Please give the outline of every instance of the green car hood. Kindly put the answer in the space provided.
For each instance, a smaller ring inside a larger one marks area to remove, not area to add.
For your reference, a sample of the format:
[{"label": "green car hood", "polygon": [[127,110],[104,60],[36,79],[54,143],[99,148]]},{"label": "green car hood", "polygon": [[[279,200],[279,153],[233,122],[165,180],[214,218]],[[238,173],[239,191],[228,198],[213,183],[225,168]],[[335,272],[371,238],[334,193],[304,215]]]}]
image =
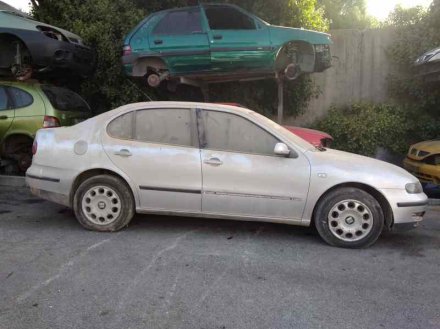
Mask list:
[{"label": "green car hood", "polygon": [[324,45],[332,43],[330,34],[299,28],[295,28],[279,26],[271,25],[270,24],[269,29],[271,37],[273,43],[281,45],[289,41],[296,40],[304,41],[316,45]]},{"label": "green car hood", "polygon": [[0,27],[13,28],[26,30],[39,31],[36,26],[44,26],[49,27],[55,29],[63,34],[68,39],[72,38],[83,41],[79,36],[73,33],[55,26],[36,21],[32,19],[18,13],[13,13],[6,11],[0,11]]}]

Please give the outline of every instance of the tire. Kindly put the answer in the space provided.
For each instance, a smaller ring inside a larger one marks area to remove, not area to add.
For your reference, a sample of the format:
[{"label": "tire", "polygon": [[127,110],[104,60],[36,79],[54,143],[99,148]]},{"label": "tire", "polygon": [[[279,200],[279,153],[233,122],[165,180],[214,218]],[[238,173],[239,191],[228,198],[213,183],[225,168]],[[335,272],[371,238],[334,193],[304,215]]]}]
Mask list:
[{"label": "tire", "polygon": [[316,228],[319,234],[324,241],[333,246],[348,248],[364,248],[370,246],[376,242],[382,232],[384,225],[384,217],[382,209],[378,201],[370,194],[358,188],[339,188],[330,192],[322,198],[316,208],[314,220]]},{"label": "tire", "polygon": [[132,191],[125,182],[116,177],[108,175],[99,175],[90,178],[81,183],[74,196],[73,206],[76,217],[80,224],[86,229],[103,232],[112,232],[120,230],[129,224],[135,213],[135,206]]}]

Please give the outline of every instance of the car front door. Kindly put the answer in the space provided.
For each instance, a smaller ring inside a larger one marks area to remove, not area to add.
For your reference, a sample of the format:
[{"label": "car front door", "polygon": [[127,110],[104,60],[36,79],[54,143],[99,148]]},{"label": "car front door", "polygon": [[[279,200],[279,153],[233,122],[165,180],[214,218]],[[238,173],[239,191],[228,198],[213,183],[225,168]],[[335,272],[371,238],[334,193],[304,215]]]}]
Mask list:
[{"label": "car front door", "polygon": [[209,28],[209,36],[211,55],[211,66],[213,71],[247,70],[245,69],[262,70],[269,69],[271,65],[272,49],[270,42],[269,30],[266,25],[244,12],[232,6],[210,5],[205,5],[204,10],[205,15]]},{"label": "car front door", "polygon": [[0,141],[2,141],[6,135],[7,131],[8,131],[14,119],[15,112],[13,108],[12,100],[9,96],[5,86],[0,86]]},{"label": "car front door", "polygon": [[298,152],[297,156],[283,157],[274,155],[274,147],[280,140],[276,137],[252,121],[236,114],[211,110],[198,110],[198,125],[200,133],[203,184],[202,209],[203,213],[210,213],[253,218],[270,218],[287,219],[301,221],[308,191],[310,175],[310,165],[304,155]]},{"label": "car front door", "polygon": [[210,53],[208,36],[202,24],[200,7],[195,7],[190,9],[178,10],[167,12],[155,25],[152,29],[149,40],[150,49],[159,53],[161,57],[165,60],[169,68],[172,73],[192,73],[210,69]]},{"label": "car front door", "polygon": [[200,152],[194,127],[194,111],[190,109],[168,108],[170,109],[146,109],[130,112],[119,117],[110,122],[102,139],[105,151],[115,165],[121,169],[136,184],[140,198],[140,209],[147,210],[168,211],[190,213],[199,213],[201,209],[201,169]]}]

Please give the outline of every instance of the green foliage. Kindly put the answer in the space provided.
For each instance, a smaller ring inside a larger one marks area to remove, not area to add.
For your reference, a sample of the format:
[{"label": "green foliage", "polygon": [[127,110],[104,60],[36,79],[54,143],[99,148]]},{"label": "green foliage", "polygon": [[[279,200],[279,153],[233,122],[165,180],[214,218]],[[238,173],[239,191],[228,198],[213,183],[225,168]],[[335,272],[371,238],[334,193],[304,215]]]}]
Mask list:
[{"label": "green foliage", "polygon": [[[31,0],[33,7],[32,13],[36,19],[71,31],[81,36],[87,43],[97,50],[98,64],[94,76],[77,85],[70,82],[69,87],[77,91],[89,102],[96,113],[106,111],[123,104],[149,99],[146,94],[155,99],[201,100],[200,92],[192,90],[187,92],[189,88],[184,86],[179,89],[187,91],[172,94],[159,90],[146,89],[146,83],[138,87],[122,73],[120,54],[124,35],[132,29],[145,16],[155,11],[193,4],[197,1],[181,0],[83,0],[79,1],[69,0]],[[265,0],[222,0],[218,2],[227,2],[236,4],[275,24],[314,29],[323,31],[328,29],[328,21],[323,17],[324,11],[316,8],[316,0],[274,0],[269,3]],[[276,82],[270,80],[240,84],[234,83],[212,86],[212,99],[232,102],[240,102],[260,110],[264,113],[271,113],[275,111],[277,98]],[[287,113],[300,113],[310,99],[316,92],[309,78],[305,77],[297,81],[287,83],[286,101]]]},{"label": "green foliage", "polygon": [[367,14],[366,5],[366,0],[318,0],[318,4],[325,11],[325,16],[330,22],[330,29],[364,29],[378,26],[378,22],[372,17]]},{"label": "green foliage", "polygon": [[412,107],[408,107],[397,105],[387,105],[355,104],[348,107],[333,107],[329,112],[326,117],[315,123],[314,128],[327,132],[333,136],[335,140],[333,147],[337,149],[369,156],[374,156],[378,147],[383,147],[397,154],[405,155],[410,145],[420,141],[440,138],[440,120],[433,120],[431,115],[415,111]]},{"label": "green foliage", "polygon": [[397,6],[395,10],[389,17],[387,24],[397,27],[395,42],[388,50],[389,56],[394,64],[397,72],[389,77],[389,89],[392,96],[399,102],[403,104],[410,104],[420,112],[426,112],[437,117],[440,113],[440,90],[437,85],[425,83],[417,74],[417,69],[414,65],[415,60],[421,55],[429,50],[440,46],[440,0],[435,0],[428,11],[420,7],[405,9]]},{"label": "green foliage", "polygon": [[404,153],[407,149],[408,122],[404,111],[396,107],[389,105],[354,104],[348,107],[337,108],[333,107],[325,118],[319,121],[315,124],[315,128],[325,131],[334,137],[334,148],[350,152],[371,156],[375,154],[377,147],[386,147],[392,151],[398,153]]}]

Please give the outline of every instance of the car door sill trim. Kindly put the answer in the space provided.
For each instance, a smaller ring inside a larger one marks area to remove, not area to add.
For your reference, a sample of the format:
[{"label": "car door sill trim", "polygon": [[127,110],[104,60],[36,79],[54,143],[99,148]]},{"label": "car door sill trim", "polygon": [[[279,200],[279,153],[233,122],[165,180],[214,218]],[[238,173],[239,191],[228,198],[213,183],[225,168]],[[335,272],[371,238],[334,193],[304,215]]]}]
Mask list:
[{"label": "car door sill trim", "polygon": [[143,190],[159,191],[164,192],[169,192],[184,193],[197,194],[201,194],[201,190],[191,189],[185,189],[169,188],[159,187],[143,186],[139,186],[140,189]]},{"label": "car door sill trim", "polygon": [[310,226],[310,221],[303,220],[295,218],[275,217],[257,217],[254,215],[242,215],[226,214],[222,214],[211,212],[199,212],[183,210],[165,210],[161,209],[141,208],[137,208],[136,211],[138,213],[145,214],[166,215],[187,217],[208,218],[218,219],[233,220],[245,221],[266,222],[284,224],[299,226]]}]

